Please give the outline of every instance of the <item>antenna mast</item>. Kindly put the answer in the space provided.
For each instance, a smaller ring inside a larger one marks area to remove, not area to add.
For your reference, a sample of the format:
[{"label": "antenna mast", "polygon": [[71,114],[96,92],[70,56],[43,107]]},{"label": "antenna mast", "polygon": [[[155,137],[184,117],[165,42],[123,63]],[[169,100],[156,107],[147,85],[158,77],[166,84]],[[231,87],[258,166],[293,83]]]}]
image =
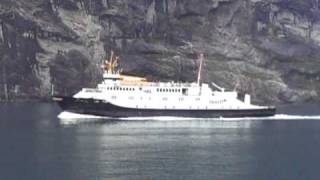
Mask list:
[{"label": "antenna mast", "polygon": [[201,79],[201,75],[203,63],[204,55],[205,54],[201,53],[198,55],[198,59],[200,62],[198,74],[197,83],[200,87]]}]

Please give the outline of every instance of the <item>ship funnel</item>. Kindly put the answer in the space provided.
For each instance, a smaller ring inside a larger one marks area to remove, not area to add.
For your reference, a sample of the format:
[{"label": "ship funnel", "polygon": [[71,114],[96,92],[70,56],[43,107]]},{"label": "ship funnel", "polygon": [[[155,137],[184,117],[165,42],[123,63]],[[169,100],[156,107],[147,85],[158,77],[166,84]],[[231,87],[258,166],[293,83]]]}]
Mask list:
[{"label": "ship funnel", "polygon": [[245,94],[244,101],[244,103],[250,105],[251,103],[251,96],[249,94]]}]

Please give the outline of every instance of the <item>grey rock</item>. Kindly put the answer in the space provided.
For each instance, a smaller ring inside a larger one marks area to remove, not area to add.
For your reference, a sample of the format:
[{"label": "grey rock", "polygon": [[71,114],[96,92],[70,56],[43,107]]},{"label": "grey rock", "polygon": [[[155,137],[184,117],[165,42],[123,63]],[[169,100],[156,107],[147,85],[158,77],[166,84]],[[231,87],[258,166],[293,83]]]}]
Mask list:
[{"label": "grey rock", "polygon": [[319,2],[312,0],[154,0],[35,0],[31,1],[19,0],[1,0],[0,5],[0,81],[0,97],[4,97],[3,85],[8,84],[10,98],[36,97],[41,98],[49,97],[53,85],[57,94],[70,95],[85,86],[93,86],[100,81],[101,70],[99,70],[101,62],[109,56],[111,48],[121,57],[121,67],[125,73],[145,76],[153,80],[195,81],[197,72],[197,64],[194,60],[199,52],[204,52],[206,57],[204,81],[214,81],[228,89],[236,89],[241,92],[253,94],[255,102],[263,104],[286,103],[306,101],[319,101],[320,93],[320,17]]}]

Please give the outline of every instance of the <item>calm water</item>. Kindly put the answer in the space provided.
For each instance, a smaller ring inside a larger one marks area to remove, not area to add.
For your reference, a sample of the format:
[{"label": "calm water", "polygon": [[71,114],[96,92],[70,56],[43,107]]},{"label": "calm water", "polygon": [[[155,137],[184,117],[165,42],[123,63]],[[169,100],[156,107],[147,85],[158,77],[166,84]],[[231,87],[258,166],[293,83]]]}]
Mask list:
[{"label": "calm water", "polygon": [[[104,120],[66,125],[56,117],[60,111],[58,107],[49,103],[19,103],[15,104],[0,104],[0,180],[58,180],[63,179],[70,180],[91,179],[134,179],[141,180],[148,179],[214,179],[255,180],[259,179],[304,180],[320,180],[320,120],[288,120],[268,120],[260,121],[256,120],[228,121],[215,120],[163,121],[116,121]],[[280,109],[293,114],[320,115],[320,111],[317,105],[304,105]]]}]

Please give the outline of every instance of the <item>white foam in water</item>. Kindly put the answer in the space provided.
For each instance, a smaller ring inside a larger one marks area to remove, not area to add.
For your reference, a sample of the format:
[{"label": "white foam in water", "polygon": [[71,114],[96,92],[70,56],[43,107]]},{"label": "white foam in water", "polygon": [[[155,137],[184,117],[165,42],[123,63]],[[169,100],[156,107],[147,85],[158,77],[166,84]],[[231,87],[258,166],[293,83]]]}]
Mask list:
[{"label": "white foam in water", "polygon": [[109,117],[90,115],[80,114],[68,112],[64,111],[58,115],[59,119],[63,120],[62,123],[67,124],[72,124],[80,122],[78,121],[84,122],[88,121],[101,120],[103,119],[106,120],[110,119],[115,120],[138,120],[143,121],[147,120],[162,121],[175,121],[206,120],[210,120],[229,121],[258,120],[320,120],[320,115],[316,116],[291,115],[283,114],[276,114],[275,116],[267,117],[255,117],[233,118],[199,118],[177,117],[160,116],[156,117],[137,117],[115,118]]},{"label": "white foam in water", "polygon": [[224,117],[216,118],[202,118],[174,117],[163,116],[157,117],[137,117],[119,118],[122,120],[151,120],[166,121],[175,120],[173,121],[186,120],[211,120],[230,121],[250,120],[320,120],[320,115],[318,116],[310,116],[294,115],[280,114],[276,114],[276,115],[268,117],[252,117],[232,118],[222,118]]},{"label": "white foam in water", "polygon": [[103,119],[107,119],[107,117],[106,117],[91,115],[80,114],[64,111],[58,115],[58,118],[62,121],[60,121],[61,123],[66,125],[71,124],[76,124],[80,122],[92,122]]},{"label": "white foam in water", "polygon": [[81,118],[90,119],[99,119],[104,117],[100,116],[90,115],[83,114],[79,114],[66,111],[61,112],[58,116],[59,119],[77,119]]}]

